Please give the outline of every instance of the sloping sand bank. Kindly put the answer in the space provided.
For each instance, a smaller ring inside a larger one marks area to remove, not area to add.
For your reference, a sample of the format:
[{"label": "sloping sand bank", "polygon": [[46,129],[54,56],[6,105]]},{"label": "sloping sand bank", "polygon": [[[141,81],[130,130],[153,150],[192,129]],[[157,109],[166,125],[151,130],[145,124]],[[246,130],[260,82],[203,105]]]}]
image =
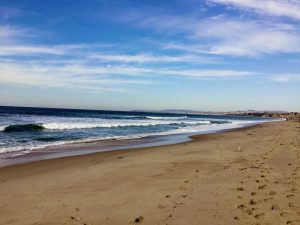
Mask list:
[{"label": "sloping sand bank", "polygon": [[211,225],[254,224],[267,225],[286,224],[295,225],[300,223],[300,123],[288,121],[260,125],[250,128],[237,130],[219,134],[202,135],[187,143],[143,149],[116,151],[56,159],[0,168],[0,224],[30,224],[57,225],[62,224],[121,225],[125,224],[172,225]]}]

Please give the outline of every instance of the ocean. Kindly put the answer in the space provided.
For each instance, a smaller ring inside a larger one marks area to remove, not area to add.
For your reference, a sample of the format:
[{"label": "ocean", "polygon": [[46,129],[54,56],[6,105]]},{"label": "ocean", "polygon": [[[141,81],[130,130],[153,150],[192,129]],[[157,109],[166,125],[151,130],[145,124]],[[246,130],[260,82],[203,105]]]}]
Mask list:
[{"label": "ocean", "polygon": [[265,118],[211,115],[181,114],[168,113],[146,112],[118,111],[65,109],[45,108],[13,107],[8,107],[2,106],[0,109],[0,158],[13,157],[39,151],[54,146],[61,146],[70,144],[97,141],[112,140],[124,140],[139,139],[147,137],[169,136],[183,134],[187,135],[213,132],[217,132],[222,130],[242,127],[270,121],[274,121],[277,119]]}]

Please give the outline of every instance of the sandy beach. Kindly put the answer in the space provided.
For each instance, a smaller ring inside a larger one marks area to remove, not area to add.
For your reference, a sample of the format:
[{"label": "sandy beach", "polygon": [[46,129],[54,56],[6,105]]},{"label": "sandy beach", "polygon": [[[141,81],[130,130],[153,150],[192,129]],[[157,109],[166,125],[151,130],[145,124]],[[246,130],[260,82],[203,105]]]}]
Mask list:
[{"label": "sandy beach", "polygon": [[300,223],[300,122],[285,121],[269,123],[223,133],[197,136],[191,142],[165,146],[107,152],[48,160],[0,168],[0,224],[35,225],[83,224],[88,225],[154,224],[161,225],[219,225],[244,224],[277,225],[286,224],[295,225]]}]

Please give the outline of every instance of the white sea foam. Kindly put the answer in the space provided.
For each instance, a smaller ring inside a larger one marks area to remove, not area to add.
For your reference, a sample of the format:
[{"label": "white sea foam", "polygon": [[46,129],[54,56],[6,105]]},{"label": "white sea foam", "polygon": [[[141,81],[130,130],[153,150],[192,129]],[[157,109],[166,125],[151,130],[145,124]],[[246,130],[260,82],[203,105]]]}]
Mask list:
[{"label": "white sea foam", "polygon": [[147,119],[160,120],[174,120],[185,119],[189,118],[187,116],[175,117],[165,117],[151,116],[146,116]]},{"label": "white sea foam", "polygon": [[[14,153],[23,154],[19,152],[25,153],[32,150],[37,149],[41,149],[52,146],[56,146],[68,144],[82,143],[87,142],[93,141],[116,140],[122,140],[135,139],[147,137],[152,136],[173,135],[178,134],[195,134],[208,133],[220,131],[230,129],[243,127],[253,125],[258,123],[262,123],[262,121],[233,121],[232,123],[216,124],[211,124],[209,123],[190,126],[183,127],[178,129],[173,129],[168,131],[158,132],[144,133],[124,136],[115,136],[99,137],[85,138],[76,140],[68,141],[57,141],[49,143],[30,143],[25,146],[5,147],[0,147],[0,153]],[[53,126],[52,129],[57,129],[57,127],[60,127],[60,129],[77,129],[71,126],[70,128],[70,124],[64,125],[59,124],[61,125],[57,126]],[[80,125],[79,127],[77,123],[76,128],[81,130]]]},{"label": "white sea foam", "polygon": [[[43,123],[42,126],[47,129],[56,130],[64,130],[81,129],[102,128],[109,128],[124,127],[145,126],[167,125],[190,125],[205,124],[209,124],[212,122],[208,121],[164,121],[160,120],[154,121],[142,121],[144,120],[136,121],[135,120],[129,121],[116,121],[102,120],[104,121],[99,122],[101,121],[79,122],[81,121],[75,122],[71,121],[67,122],[57,122]],[[8,126],[2,126],[4,127],[0,127],[1,132],[2,131]]]},{"label": "white sea foam", "polygon": [[208,124],[212,123],[208,120],[203,120],[199,119],[197,120],[193,119],[189,119],[185,116],[181,117],[144,117],[147,119],[113,119],[91,118],[78,118],[74,117],[70,118],[62,117],[46,117],[41,116],[33,118],[29,117],[23,119],[22,123],[18,122],[14,122],[13,124],[1,125],[0,127],[0,131],[4,131],[5,128],[10,125],[33,124],[38,124],[42,125],[45,129],[58,130],[84,129],[97,128],[105,128],[128,127],[146,126],[169,125],[187,125]]}]

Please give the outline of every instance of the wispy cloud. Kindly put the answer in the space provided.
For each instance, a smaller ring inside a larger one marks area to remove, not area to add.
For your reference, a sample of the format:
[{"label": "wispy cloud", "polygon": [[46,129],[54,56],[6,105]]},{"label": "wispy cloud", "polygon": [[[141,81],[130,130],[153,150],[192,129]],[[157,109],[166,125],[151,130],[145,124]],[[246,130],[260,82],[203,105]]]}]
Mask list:
[{"label": "wispy cloud", "polygon": [[257,73],[246,71],[223,70],[208,70],[194,69],[196,70],[188,69],[185,69],[181,70],[163,70],[159,73],[163,75],[174,76],[184,77],[197,78],[215,78],[213,79],[220,78],[239,78],[253,75],[257,75]]},{"label": "wispy cloud", "polygon": [[116,87],[123,87],[127,85],[155,83],[157,77],[163,78],[161,77],[170,78],[174,77],[189,78],[206,78],[217,79],[236,78],[254,75],[256,73],[245,71],[222,70],[180,69],[157,68],[137,67],[133,66],[129,67],[118,65],[110,66],[67,65],[27,65],[15,63],[0,63],[0,83],[22,84],[27,85],[54,87],[65,87],[83,89],[89,89],[88,86],[93,90],[98,88],[102,89],[105,87],[109,86],[111,90]]},{"label": "wispy cloud", "polygon": [[13,56],[13,55],[17,56],[32,55],[41,55],[45,54],[56,55],[63,55],[72,54],[73,49],[74,50],[78,50],[82,49],[87,48],[87,45],[83,44],[79,44],[75,45],[70,44],[68,45],[56,45],[52,46],[42,45],[8,45],[0,46],[0,56]]},{"label": "wispy cloud", "polygon": [[[163,47],[159,53],[135,53],[129,54],[115,53],[115,46],[96,44],[82,44],[48,45],[20,43],[18,43],[0,44],[0,83],[6,84],[29,85],[38,87],[59,88],[64,88],[94,92],[117,92],[124,91],[135,85],[150,85],[157,82],[161,79],[171,80],[175,78],[186,79],[223,79],[240,78],[257,75],[254,72],[223,69],[205,69],[201,68],[203,64],[209,64],[219,62],[213,57],[204,56],[202,53],[168,54],[163,54],[164,50]],[[18,30],[6,27],[4,34],[6,38],[17,38],[22,33]]]},{"label": "wispy cloud", "polygon": [[65,88],[77,90],[95,91],[102,92],[102,91],[117,92],[124,91],[126,86],[126,85],[137,84],[146,84],[150,81],[143,80],[125,79],[114,77],[112,77],[107,74],[101,73],[101,70],[96,73],[98,71],[89,68],[67,67],[62,68],[58,66],[41,67],[37,65],[33,66],[26,66],[18,64],[2,63],[0,66],[0,83],[7,84],[13,84],[28,85],[40,87],[55,88]]},{"label": "wispy cloud", "polygon": [[159,31],[163,30],[172,32],[183,33],[186,38],[183,45],[177,42],[167,43],[163,48],[182,50],[191,52],[218,55],[241,56],[254,56],[266,54],[287,53],[300,53],[300,34],[298,29],[294,25],[285,23],[272,23],[253,20],[249,20],[237,18],[229,18],[225,16],[202,19],[192,18],[186,18],[178,16],[169,17],[161,16],[162,17],[157,16],[149,19],[146,19],[142,22],[138,22],[140,26],[151,27],[158,29]]},{"label": "wispy cloud", "polygon": [[[5,39],[15,40],[8,43],[0,43],[0,83],[29,85],[38,87],[61,88],[65,88],[90,91],[94,92],[113,91],[123,91],[136,84],[143,85],[155,83],[158,77],[169,79],[173,77],[192,78],[227,78],[244,76],[249,74],[244,72],[223,70],[218,71],[198,69],[186,69],[181,63],[185,63],[187,67],[192,64],[197,65],[215,63],[214,57],[206,57],[195,54],[174,54],[170,55],[159,53],[161,54],[143,53],[129,54],[115,53],[114,46],[98,44],[77,44],[55,45],[29,44],[20,42],[22,35],[26,35],[26,29],[19,29],[7,26],[2,29],[1,35]],[[158,67],[151,64],[159,64]],[[184,67],[179,68],[180,65]]]},{"label": "wispy cloud", "polygon": [[16,16],[19,14],[20,14],[20,10],[16,8],[8,7],[1,7],[0,5],[0,19],[5,20],[7,20]]},{"label": "wispy cloud", "polygon": [[6,25],[0,25],[0,48],[2,45],[13,44],[11,43],[15,44],[21,40],[22,39],[27,38],[31,38],[35,36],[35,34],[32,29],[14,26]]},{"label": "wispy cloud", "polygon": [[7,26],[0,26],[0,38],[3,39],[10,38],[23,35],[26,33],[24,29],[17,28],[15,27],[9,26],[5,25]]},{"label": "wispy cloud", "polygon": [[94,53],[87,56],[92,59],[97,59],[101,60],[105,62],[113,62],[134,63],[170,63],[183,62],[201,64],[205,64],[216,63],[217,61],[215,58],[196,55],[177,55],[173,56],[167,55],[140,54],[131,55],[125,54],[104,54]]},{"label": "wispy cloud", "polygon": [[274,16],[283,16],[298,20],[300,20],[300,2],[297,0],[262,0],[264,1],[258,0],[209,0],[210,2],[219,3],[227,5],[230,5],[241,9],[252,10],[253,10],[259,13],[262,13]]},{"label": "wispy cloud", "polygon": [[0,26],[0,56],[5,56],[9,57],[16,56],[36,56],[43,57],[53,55],[52,57],[63,56],[74,58],[76,57],[88,60],[98,60],[98,62],[107,63],[137,63],[141,64],[150,63],[180,63],[209,64],[219,61],[215,58],[202,55],[190,54],[184,54],[170,55],[161,53],[157,54],[154,54],[148,51],[145,53],[142,51],[132,54],[122,53],[122,48],[118,47],[119,51],[115,53],[116,45],[114,44],[99,44],[95,43],[91,44],[71,44],[49,45],[35,44],[24,42],[24,37],[30,37],[29,29],[24,29],[8,26]]},{"label": "wispy cloud", "polygon": [[289,28],[288,30],[285,26],[279,26],[275,24],[259,23],[256,21],[247,21],[222,18],[223,19],[211,20],[203,24],[200,24],[199,28],[195,33],[196,37],[216,38],[216,42],[215,45],[209,47],[207,53],[227,55],[244,55],[253,56],[262,54],[285,53],[300,52],[300,35]]},{"label": "wispy cloud", "polygon": [[281,75],[274,75],[270,76],[270,78],[269,79],[273,81],[280,82],[300,82],[300,74],[283,74]]}]

